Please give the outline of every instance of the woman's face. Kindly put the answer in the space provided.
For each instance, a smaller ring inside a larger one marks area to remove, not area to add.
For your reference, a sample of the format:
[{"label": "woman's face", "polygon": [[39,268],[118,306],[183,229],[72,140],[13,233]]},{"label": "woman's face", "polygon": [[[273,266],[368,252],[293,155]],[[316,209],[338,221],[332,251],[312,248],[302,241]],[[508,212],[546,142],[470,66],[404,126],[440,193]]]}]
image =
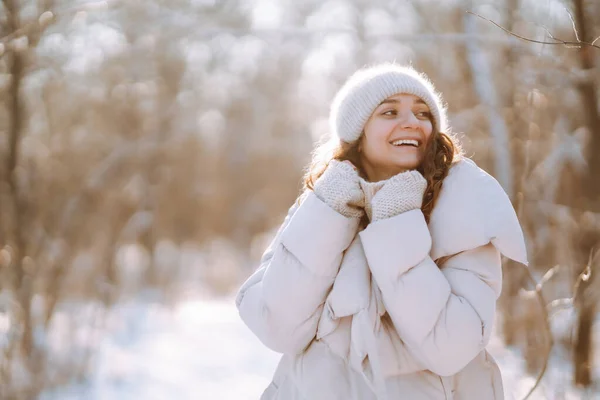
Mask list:
[{"label": "woman's face", "polygon": [[386,179],[404,171],[417,168],[423,160],[426,148],[433,131],[432,116],[428,106],[418,97],[410,94],[397,94],[383,101],[374,111],[365,125],[360,145],[360,156],[363,167],[370,181],[378,181]]}]

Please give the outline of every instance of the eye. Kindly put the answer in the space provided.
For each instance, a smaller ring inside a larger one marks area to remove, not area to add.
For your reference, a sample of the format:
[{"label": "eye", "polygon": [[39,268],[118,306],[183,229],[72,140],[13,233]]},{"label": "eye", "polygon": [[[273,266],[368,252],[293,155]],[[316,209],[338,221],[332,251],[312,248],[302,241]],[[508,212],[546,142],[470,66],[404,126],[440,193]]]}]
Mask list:
[{"label": "eye", "polygon": [[427,111],[418,111],[420,112],[416,112],[415,115],[416,116],[421,119],[430,119],[432,115],[431,112]]},{"label": "eye", "polygon": [[397,115],[397,113],[395,109],[391,109],[391,110],[386,111],[381,114],[384,115],[389,116],[393,116]]}]

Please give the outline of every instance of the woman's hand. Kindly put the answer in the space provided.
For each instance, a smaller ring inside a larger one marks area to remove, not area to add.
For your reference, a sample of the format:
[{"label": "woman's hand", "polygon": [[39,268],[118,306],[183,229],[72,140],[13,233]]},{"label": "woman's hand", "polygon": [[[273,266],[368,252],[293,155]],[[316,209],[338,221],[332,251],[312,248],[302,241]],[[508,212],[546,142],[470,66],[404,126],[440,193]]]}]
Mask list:
[{"label": "woman's hand", "polygon": [[363,216],[364,212],[364,195],[359,183],[359,178],[358,173],[354,165],[349,161],[339,161],[334,159],[330,161],[328,166],[324,173],[318,178],[314,185],[314,192],[319,199],[344,216],[352,218],[354,217],[359,218]]},{"label": "woman's hand", "polygon": [[369,206],[371,215],[371,220],[374,221],[393,217],[407,211],[421,208],[424,193],[427,186],[427,182],[423,176],[416,170],[410,170],[396,175],[386,181],[379,187],[373,188],[376,189]]}]

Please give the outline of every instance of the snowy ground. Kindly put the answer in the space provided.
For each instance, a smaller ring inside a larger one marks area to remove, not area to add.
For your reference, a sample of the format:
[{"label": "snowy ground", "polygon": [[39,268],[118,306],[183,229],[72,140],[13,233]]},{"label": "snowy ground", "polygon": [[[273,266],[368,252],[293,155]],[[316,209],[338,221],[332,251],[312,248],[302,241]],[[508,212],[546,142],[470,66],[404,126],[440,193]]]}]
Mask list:
[{"label": "snowy ground", "polygon": [[[173,399],[184,400],[257,400],[268,383],[278,359],[278,355],[265,348],[240,321],[232,298],[185,301],[172,308],[142,300],[118,306],[111,313],[101,335],[86,335],[95,338],[91,344],[97,351],[90,380],[44,394],[40,400],[126,400],[130,399],[159,400]],[[520,355],[503,346],[498,338],[494,338],[488,347],[502,368],[508,399],[520,399],[535,381],[523,373]],[[564,367],[568,362],[555,362],[544,380],[544,385],[531,399],[566,400],[587,398],[600,399],[600,394],[586,396],[571,389],[567,391],[569,376]]]}]

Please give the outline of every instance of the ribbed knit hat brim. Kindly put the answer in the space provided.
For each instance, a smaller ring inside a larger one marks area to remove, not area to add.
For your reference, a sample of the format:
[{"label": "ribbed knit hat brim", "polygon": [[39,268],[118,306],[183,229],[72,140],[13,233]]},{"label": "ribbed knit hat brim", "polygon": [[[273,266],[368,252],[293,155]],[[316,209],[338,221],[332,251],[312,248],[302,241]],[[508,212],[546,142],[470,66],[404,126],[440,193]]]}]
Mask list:
[{"label": "ribbed knit hat brim", "polygon": [[380,105],[382,101],[394,95],[403,93],[415,95],[423,100],[427,105],[432,113],[434,129],[443,132],[447,129],[447,121],[446,110],[441,96],[428,78],[411,67],[390,63],[386,63],[359,70],[349,77],[337,93],[331,104],[329,121],[331,133],[343,141],[351,143],[359,139],[366,123],[376,108]]}]

